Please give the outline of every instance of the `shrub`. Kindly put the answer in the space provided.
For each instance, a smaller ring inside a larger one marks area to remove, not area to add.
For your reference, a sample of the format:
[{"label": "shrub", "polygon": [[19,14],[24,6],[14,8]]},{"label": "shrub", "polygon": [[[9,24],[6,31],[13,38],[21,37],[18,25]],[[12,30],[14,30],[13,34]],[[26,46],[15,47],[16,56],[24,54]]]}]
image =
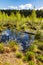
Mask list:
[{"label": "shrub", "polygon": [[0,53],[3,53],[4,51],[4,46],[1,42],[0,44]]},{"label": "shrub", "polygon": [[29,65],[36,65],[33,61],[29,61]]},{"label": "shrub", "polygon": [[43,61],[43,55],[38,54],[37,59],[41,61],[42,63]]},{"label": "shrub", "polygon": [[41,25],[41,29],[43,30],[43,22]]},{"label": "shrub", "polygon": [[43,51],[43,45],[39,45],[39,47],[38,48]]},{"label": "shrub", "polygon": [[22,58],[22,53],[18,52],[16,54],[17,59],[18,58]]},{"label": "shrub", "polygon": [[37,31],[37,34],[35,35],[35,39],[41,39],[41,31]]},{"label": "shrub", "polygon": [[27,61],[29,61],[34,59],[35,55],[32,51],[29,51],[25,54],[27,55],[23,58]]},{"label": "shrub", "polygon": [[9,46],[13,52],[14,51],[15,51],[19,49],[19,48],[16,42],[12,41],[9,42]]},{"label": "shrub", "polygon": [[29,51],[32,51],[37,52],[38,48],[38,46],[34,44],[33,44],[29,47]]},{"label": "shrub", "polygon": [[24,56],[23,59],[23,61],[26,61],[26,56]]},{"label": "shrub", "polygon": [[20,50],[19,49],[17,45],[16,44],[12,49],[12,51]]},{"label": "shrub", "polygon": [[13,41],[9,41],[9,47],[12,47],[10,48],[15,47],[13,46],[17,44]]},{"label": "shrub", "polygon": [[36,63],[39,65],[43,65],[43,63],[39,61]]}]

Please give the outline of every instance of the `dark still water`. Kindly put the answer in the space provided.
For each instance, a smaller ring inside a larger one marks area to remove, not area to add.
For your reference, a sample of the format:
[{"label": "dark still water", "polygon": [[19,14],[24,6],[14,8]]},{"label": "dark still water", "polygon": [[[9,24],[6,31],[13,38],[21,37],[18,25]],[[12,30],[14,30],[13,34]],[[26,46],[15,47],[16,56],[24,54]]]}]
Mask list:
[{"label": "dark still water", "polygon": [[0,34],[0,42],[6,42],[10,40],[14,40],[19,43],[20,46],[24,49],[25,49],[29,46],[31,46],[29,45],[33,42],[34,38],[34,35],[21,32],[16,30],[12,31],[9,29],[5,30]]}]

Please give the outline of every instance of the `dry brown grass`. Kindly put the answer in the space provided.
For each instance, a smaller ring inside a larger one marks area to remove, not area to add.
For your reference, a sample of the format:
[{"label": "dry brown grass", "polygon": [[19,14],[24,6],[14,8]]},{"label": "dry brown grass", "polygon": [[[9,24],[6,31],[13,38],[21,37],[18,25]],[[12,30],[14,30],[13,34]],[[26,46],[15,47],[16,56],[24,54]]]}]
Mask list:
[{"label": "dry brown grass", "polygon": [[[0,64],[4,65],[2,64],[8,63],[11,65],[28,65],[28,63],[24,63],[22,59],[20,59],[16,58],[15,53],[13,52],[8,53],[0,54],[0,62],[3,62],[1,63]],[[6,64],[6,65],[7,65],[8,64]]]},{"label": "dry brown grass", "polygon": [[9,47],[4,47],[4,52],[8,52],[7,53],[11,52],[11,48]]}]

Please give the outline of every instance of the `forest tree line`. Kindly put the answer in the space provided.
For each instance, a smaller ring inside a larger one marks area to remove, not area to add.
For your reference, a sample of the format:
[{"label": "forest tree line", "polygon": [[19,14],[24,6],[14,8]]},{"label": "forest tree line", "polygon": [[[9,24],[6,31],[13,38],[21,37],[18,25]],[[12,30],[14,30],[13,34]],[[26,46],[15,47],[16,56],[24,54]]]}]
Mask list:
[{"label": "forest tree line", "polygon": [[[8,9],[10,10],[0,10],[3,14],[4,11],[6,15],[7,13],[9,17],[12,12],[15,14],[18,12],[22,15],[20,16],[24,15],[26,17],[31,15],[33,10],[28,9],[30,10],[12,10]],[[36,13],[37,17],[43,17],[43,10],[36,10]]]}]

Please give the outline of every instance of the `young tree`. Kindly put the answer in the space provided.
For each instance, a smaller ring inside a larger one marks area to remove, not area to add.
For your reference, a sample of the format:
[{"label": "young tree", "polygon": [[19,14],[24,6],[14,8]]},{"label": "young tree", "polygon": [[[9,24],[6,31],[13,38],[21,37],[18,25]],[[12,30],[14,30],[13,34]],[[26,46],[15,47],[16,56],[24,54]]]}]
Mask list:
[{"label": "young tree", "polygon": [[34,8],[31,15],[31,19],[34,23],[36,20],[36,12]]},{"label": "young tree", "polygon": [[0,24],[2,24],[2,12],[0,10]]}]

